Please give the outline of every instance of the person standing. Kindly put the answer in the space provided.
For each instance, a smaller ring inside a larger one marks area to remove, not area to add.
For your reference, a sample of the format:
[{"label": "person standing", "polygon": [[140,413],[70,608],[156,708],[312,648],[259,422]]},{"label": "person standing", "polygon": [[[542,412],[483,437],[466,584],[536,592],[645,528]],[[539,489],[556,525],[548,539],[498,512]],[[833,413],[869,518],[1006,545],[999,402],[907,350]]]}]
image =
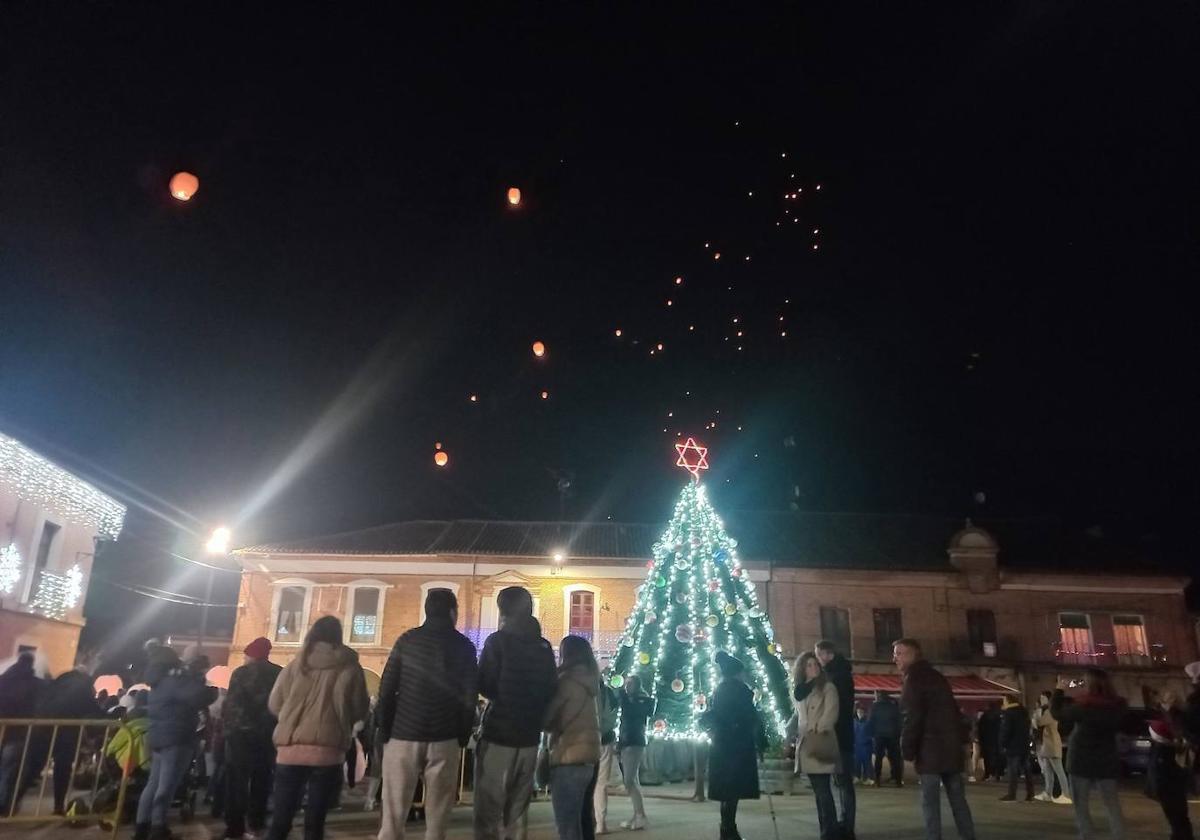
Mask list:
[{"label": "person standing", "polygon": [[794,679],[797,697],[803,688],[804,699],[796,702],[798,744],[796,758],[796,770],[807,775],[815,796],[821,840],[835,840],[852,836],[841,831],[838,824],[836,807],[831,788],[831,775],[839,771],[842,756],[836,730],[839,717],[839,696],[836,688],[823,670],[818,655],[806,652],[798,658],[795,666]]},{"label": "person standing", "polygon": [[869,717],[874,741],[874,779],[876,785],[882,785],[882,766],[885,755],[889,763],[891,778],[897,787],[903,786],[903,760],[901,755],[900,742],[902,728],[900,707],[892,696],[886,691],[877,690]]},{"label": "person standing", "polygon": [[978,731],[984,766],[984,780],[1001,779],[1003,775],[1003,763],[999,737],[1001,718],[1001,714],[997,703],[990,703],[984,711],[979,720]]},{"label": "person standing", "polygon": [[873,734],[870,722],[864,709],[856,704],[855,708],[854,729],[854,773],[856,781],[869,786],[873,784],[872,753]]},{"label": "person standing", "polygon": [[221,710],[225,751],[225,837],[234,840],[244,837],[247,827],[256,835],[266,827],[266,809],[275,761],[275,748],[271,735],[277,722],[268,707],[269,697],[282,668],[269,660],[272,643],[264,637],[259,637],[244,647],[245,662],[231,673],[228,692]]},{"label": "person standing", "polygon": [[1185,737],[1191,745],[1194,755],[1194,772],[1200,772],[1200,661],[1188,663],[1184,670],[1191,683],[1191,689],[1185,701],[1181,722]]},{"label": "person standing", "polygon": [[766,738],[760,717],[754,705],[752,692],[747,684],[744,663],[720,650],[715,657],[722,679],[713,694],[703,721],[711,736],[708,775],[708,797],[720,803],[720,840],[742,840],[736,821],[739,800],[758,799],[760,795],[757,758],[766,749]]},{"label": "person standing", "polygon": [[1193,840],[1194,835],[1188,814],[1188,790],[1191,772],[1188,759],[1189,749],[1184,733],[1183,710],[1179,707],[1175,693],[1169,690],[1163,692],[1159,700],[1162,717],[1150,721],[1151,752],[1147,775],[1147,794],[1158,800],[1170,828],[1170,840]]},{"label": "person standing", "polygon": [[944,786],[960,840],[975,840],[974,824],[966,798],[962,769],[963,757],[963,730],[960,713],[947,679],[923,658],[920,642],[905,637],[893,643],[893,658],[903,677],[901,705],[903,713],[901,743],[904,760],[913,761],[920,778],[922,805],[927,840],[941,840],[940,788]]},{"label": "person standing", "polygon": [[1016,793],[1019,776],[1024,775],[1026,793],[1025,801],[1033,801],[1034,791],[1029,764],[1029,746],[1031,727],[1030,716],[1022,703],[1015,696],[1005,696],[1002,703],[1000,742],[1006,758],[1007,768],[1008,792],[999,799],[1006,802],[1016,801]]},{"label": "person standing", "polygon": [[600,835],[607,834],[608,791],[607,787],[617,755],[617,730],[620,702],[616,692],[601,678],[599,686],[598,702],[601,743],[597,777],[593,801],[593,809],[595,816],[595,834]]},{"label": "person standing", "polygon": [[[35,715],[41,682],[34,670],[34,657],[32,653],[22,652],[14,663],[0,675],[0,718],[31,718]],[[0,744],[0,818],[7,818],[11,809],[15,813],[21,792],[17,788],[19,775],[22,791],[28,781],[22,772],[22,757],[25,751],[27,727],[7,726]]]},{"label": "person standing", "polygon": [[427,840],[443,840],[450,811],[455,802],[462,748],[467,744],[473,724],[478,678],[474,644],[454,628],[459,614],[456,596],[447,589],[432,589],[425,598],[425,623],[400,635],[393,647],[381,678],[377,710],[378,736],[385,740],[382,757],[383,803],[379,840],[404,840],[405,826],[419,780],[423,779]]},{"label": "person standing", "polygon": [[647,720],[654,712],[654,700],[642,689],[641,680],[637,675],[627,675],[619,697],[620,709],[620,727],[618,743],[623,782],[634,811],[631,819],[622,823],[620,827],[631,830],[642,830],[648,826],[639,776],[647,744],[646,733]]},{"label": "person standing", "polygon": [[1068,743],[1067,769],[1070,775],[1077,828],[1082,840],[1092,840],[1095,835],[1088,806],[1091,790],[1096,787],[1100,792],[1109,820],[1109,829],[1114,840],[1125,840],[1125,828],[1117,787],[1120,766],[1117,738],[1127,708],[1125,701],[1116,694],[1106,670],[1088,667],[1085,672],[1085,692],[1068,704],[1065,692],[1068,687],[1067,679],[1059,676],[1051,703],[1051,712],[1056,719],[1073,726]]},{"label": "person standing", "polygon": [[280,673],[267,701],[269,710],[278,720],[273,736],[277,756],[272,815],[267,840],[285,840],[303,800],[305,804],[305,840],[322,840],[327,812],[339,791],[345,753],[352,740],[354,725],[367,717],[369,706],[364,674],[356,652],[344,644],[342,623],[328,614],[317,620],[307,633],[302,650]]},{"label": "person standing", "polygon": [[[93,694],[93,680],[82,666],[77,666],[54,679],[47,687],[39,716],[50,719],[95,719],[101,716],[101,708]],[[65,800],[75,771],[74,764],[77,756],[83,754],[83,739],[86,735],[79,726],[61,726],[54,737],[52,749],[54,814],[62,816],[65,812]],[[43,747],[42,756],[46,754],[47,745]]]},{"label": "person standing", "polygon": [[[839,712],[835,730],[840,754],[838,767],[835,771],[841,809],[840,831],[845,840],[855,840],[856,798],[852,769],[854,762],[854,685],[851,663],[838,652],[831,641],[819,640],[814,647],[814,653],[825,677],[837,692],[839,703]],[[803,702],[814,684],[809,681],[795,684],[794,695],[796,700]]]},{"label": "person standing", "polygon": [[[1032,717],[1032,723],[1038,758],[1045,784],[1045,791],[1034,798],[1044,801],[1067,805],[1072,804],[1069,783],[1062,761],[1062,742],[1057,720],[1050,711],[1052,693],[1044,690],[1039,696],[1039,704]],[[1062,793],[1057,797],[1053,796],[1056,777]]]},{"label": "person standing", "polygon": [[147,669],[146,678],[152,689],[149,693],[148,716],[150,721],[148,740],[152,752],[150,776],[139,800],[136,814],[135,840],[167,840],[171,837],[167,824],[167,814],[177,788],[195,756],[201,712],[215,700],[217,689],[206,685],[203,663],[194,660],[186,665],[181,664],[177,655],[170,647],[161,647],[155,653],[155,657]]},{"label": "person standing", "polygon": [[558,669],[556,691],[544,713],[542,729],[547,733],[550,771],[550,786],[554,816],[559,840],[584,840],[585,823],[592,823],[591,803],[600,755],[600,735],[597,697],[599,690],[599,670],[589,643],[580,636],[566,636],[560,644],[561,665]]},{"label": "person standing", "polygon": [[553,650],[541,635],[541,626],[532,615],[532,597],[524,587],[506,587],[496,596],[501,628],[487,638],[479,662],[479,692],[490,702],[484,714],[476,751],[474,787],[474,840],[523,840],[525,816],[533,786],[543,715],[558,686]]}]

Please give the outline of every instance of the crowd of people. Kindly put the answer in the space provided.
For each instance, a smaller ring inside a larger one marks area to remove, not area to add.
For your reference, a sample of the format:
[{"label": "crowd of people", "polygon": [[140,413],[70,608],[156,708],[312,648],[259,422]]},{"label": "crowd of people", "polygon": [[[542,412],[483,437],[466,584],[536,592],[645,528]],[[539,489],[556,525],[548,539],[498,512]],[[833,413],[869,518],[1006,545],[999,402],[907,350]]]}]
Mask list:
[{"label": "crowd of people", "polygon": [[[528,590],[509,586],[497,598],[500,625],[477,658],[472,642],[457,630],[457,598],[445,589],[427,594],[424,624],[401,635],[391,650],[376,699],[368,698],[364,673],[337,617],[323,616],[310,629],[298,654],[284,668],[270,662],[271,643],[263,637],[250,642],[224,693],[206,683],[207,659],[151,643],[142,677],[149,690],[95,694],[86,668],[76,668],[49,682],[36,675],[32,656],[23,655],[0,676],[0,718],[95,719],[111,715],[124,721],[106,745],[122,764],[146,769],[136,809],[134,840],[170,840],[169,813],[183,777],[207,749],[214,814],[222,814],[228,840],[285,840],[301,808],[306,840],[322,840],[327,812],[338,803],[343,782],[355,783],[356,742],[364,748],[372,784],[365,807],[382,804],[379,840],[403,840],[417,796],[423,800],[426,840],[443,840],[457,795],[464,747],[472,746],[475,840],[525,840],[528,808],[536,788],[548,788],[559,840],[591,840],[610,831],[608,786],[619,768],[631,812],[619,827],[635,831],[649,826],[639,778],[655,703],[634,674],[615,690],[604,678],[588,640],[568,635],[555,651],[541,633]],[[945,677],[925,659],[917,639],[900,639],[893,646],[893,659],[902,676],[901,697],[878,691],[869,710],[856,703],[852,666],[835,645],[824,640],[798,658],[793,669],[794,714],[788,726],[795,773],[807,776],[813,792],[820,840],[856,840],[856,785],[881,785],[885,759],[894,785],[903,786],[905,761],[916,771],[926,837],[940,840],[942,790],[961,840],[976,837],[965,782],[1006,778],[1005,802],[1013,802],[1023,781],[1025,799],[1072,805],[1081,840],[1096,837],[1089,806],[1092,791],[1099,794],[1113,840],[1126,837],[1120,800],[1118,738],[1128,710],[1103,669],[1086,669],[1081,692],[1061,678],[1054,692],[1042,692],[1032,713],[1016,698],[966,717]],[[743,662],[723,651],[715,657],[721,678],[699,723],[709,734],[707,798],[719,803],[720,840],[739,840],[738,803],[760,797],[758,765],[768,741]],[[1146,792],[1160,803],[1173,840],[1194,840],[1186,808],[1200,728],[1200,662],[1186,668],[1194,689],[1186,699],[1168,692],[1155,699]],[[0,816],[14,813],[30,781],[52,766],[55,813],[63,813],[75,756],[87,736],[85,726],[60,726],[54,738],[9,725],[0,740]],[[1044,789],[1036,795],[1032,769],[1040,765]]]}]

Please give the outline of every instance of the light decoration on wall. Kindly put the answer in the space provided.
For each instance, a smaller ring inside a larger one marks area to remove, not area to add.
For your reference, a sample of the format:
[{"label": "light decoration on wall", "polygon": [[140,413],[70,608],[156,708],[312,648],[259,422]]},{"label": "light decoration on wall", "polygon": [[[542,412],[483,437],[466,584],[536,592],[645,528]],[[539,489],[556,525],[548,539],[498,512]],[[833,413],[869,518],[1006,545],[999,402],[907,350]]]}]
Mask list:
[{"label": "light decoration on wall", "polygon": [[9,544],[0,550],[0,593],[11,594],[22,575],[22,561],[19,551],[15,545]]},{"label": "light decoration on wall", "polygon": [[[755,589],[739,560],[736,540],[730,537],[707,497],[706,488],[694,479],[683,488],[668,526],[653,548],[645,583],[638,587],[636,605],[629,615],[616,655],[606,676],[614,685],[630,674],[640,677],[644,688],[655,698],[654,737],[671,740],[708,740],[698,722],[721,679],[713,657],[721,649],[743,661],[770,739],[781,741],[791,709],[789,680],[769,618],[759,605]],[[680,465],[695,476],[707,466],[706,449],[690,439],[680,447]]]},{"label": "light decoration on wall", "polygon": [[37,589],[30,606],[32,611],[52,619],[61,620],[79,603],[83,589],[83,573],[77,563],[63,575],[43,570],[39,574]]},{"label": "light decoration on wall", "polygon": [[100,536],[116,540],[120,534],[126,512],[126,507],[91,485],[51,462],[14,439],[0,434],[0,485],[9,488],[21,499],[48,509],[60,515],[68,521],[96,528]]}]

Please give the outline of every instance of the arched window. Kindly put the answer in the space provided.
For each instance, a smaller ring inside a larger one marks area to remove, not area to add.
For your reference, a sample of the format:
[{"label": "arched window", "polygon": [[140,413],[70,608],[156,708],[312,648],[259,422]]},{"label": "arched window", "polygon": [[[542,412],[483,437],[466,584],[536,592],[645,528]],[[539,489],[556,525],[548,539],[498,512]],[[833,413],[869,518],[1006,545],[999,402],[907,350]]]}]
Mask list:
[{"label": "arched window", "polygon": [[563,588],[563,611],[566,634],[580,636],[595,645],[597,641],[599,630],[599,604],[600,588],[589,584],[569,584]]},{"label": "arched window", "polygon": [[285,578],[271,582],[273,593],[268,636],[276,645],[300,645],[308,626],[313,587],[316,585],[310,580],[295,578]]},{"label": "arched window", "polygon": [[390,585],[378,580],[357,580],[347,584],[347,610],[344,622],[344,633],[346,643],[353,646],[378,646],[381,641],[385,594]]}]

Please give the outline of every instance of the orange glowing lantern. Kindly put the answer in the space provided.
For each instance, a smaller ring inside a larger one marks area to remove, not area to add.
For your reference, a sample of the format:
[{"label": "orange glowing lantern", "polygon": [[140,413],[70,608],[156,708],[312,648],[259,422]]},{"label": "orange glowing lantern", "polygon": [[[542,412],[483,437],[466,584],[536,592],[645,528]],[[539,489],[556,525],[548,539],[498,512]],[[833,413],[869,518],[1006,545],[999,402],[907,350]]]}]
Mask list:
[{"label": "orange glowing lantern", "polygon": [[548,391],[544,390],[543,390],[540,395],[541,399],[543,400],[547,400],[549,396],[549,395]]},{"label": "orange glowing lantern", "polygon": [[507,199],[510,205],[517,206],[521,203],[521,190],[516,187],[510,187],[507,192]]},{"label": "orange glowing lantern", "polygon": [[169,183],[169,189],[172,196],[177,200],[185,202],[190,200],[198,190],[199,186],[199,179],[194,175],[186,171],[182,171],[175,174],[171,179]]},{"label": "orange glowing lantern", "polygon": [[532,351],[535,357],[540,358],[544,357],[546,352],[545,344],[541,341],[535,341],[532,345]]},{"label": "orange glowing lantern", "polygon": [[434,459],[435,463],[438,467],[443,467],[447,465],[449,459],[448,454],[444,451],[440,450],[435,453]]}]

